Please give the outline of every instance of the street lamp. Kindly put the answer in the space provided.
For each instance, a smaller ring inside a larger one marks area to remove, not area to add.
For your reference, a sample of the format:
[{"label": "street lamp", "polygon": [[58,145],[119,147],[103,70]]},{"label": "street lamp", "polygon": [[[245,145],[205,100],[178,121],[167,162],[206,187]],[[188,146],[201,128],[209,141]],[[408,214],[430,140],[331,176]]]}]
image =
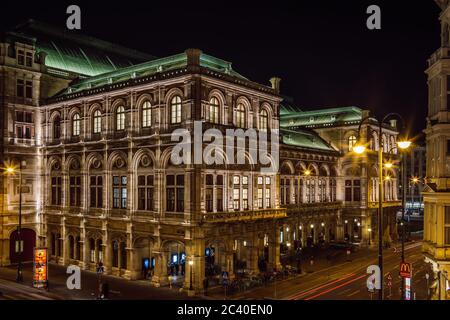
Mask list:
[{"label": "street lamp", "polygon": [[368,228],[369,238],[368,244],[370,247],[371,243],[371,235],[372,229],[370,228]]},{"label": "street lamp", "polygon": [[193,283],[192,285],[193,279],[193,263],[194,265],[193,256],[190,261],[188,263],[190,267],[190,283],[189,290],[192,291],[193,289]]},{"label": "street lamp", "polygon": [[[359,138],[357,144],[353,148],[353,152],[360,155],[366,151],[366,146],[361,143],[360,138],[361,128],[364,122],[374,120],[378,122],[378,136],[380,142],[378,148],[378,162],[379,168],[378,172],[379,178],[379,182],[378,217],[378,264],[380,271],[380,281],[379,300],[383,300],[383,255],[383,186],[384,182],[383,177],[383,156],[384,142],[382,138],[383,134],[383,126],[390,118],[395,117],[399,118],[403,123],[403,129],[405,123],[404,119],[397,113],[389,113],[380,121],[372,117],[366,117],[362,119],[359,125],[358,132]],[[402,150],[406,150],[411,146],[411,142],[405,139],[397,142],[397,146]],[[404,215],[404,207],[403,205],[402,215]]]},{"label": "street lamp", "polygon": [[25,161],[19,161],[19,169],[9,164],[6,168],[6,174],[15,174],[18,170],[19,176],[19,220],[17,232],[18,236],[18,260],[17,275],[16,282],[23,282],[22,261],[22,254],[23,250],[22,241],[22,168],[27,165]]}]

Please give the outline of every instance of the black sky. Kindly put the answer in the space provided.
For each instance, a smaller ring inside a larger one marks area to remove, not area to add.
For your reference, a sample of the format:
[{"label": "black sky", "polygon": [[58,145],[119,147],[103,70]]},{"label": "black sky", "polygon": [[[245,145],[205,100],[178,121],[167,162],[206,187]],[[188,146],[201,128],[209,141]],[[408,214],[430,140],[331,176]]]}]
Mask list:
[{"label": "black sky", "polygon": [[[157,0],[108,2],[92,1],[60,1],[8,2],[2,4],[0,24],[2,30],[22,20],[33,18],[65,28],[66,12],[68,4],[78,4],[82,11],[82,32],[129,47],[144,51],[159,57],[179,53],[190,47],[197,47],[207,53],[232,62],[235,70],[254,81],[267,84],[270,77],[276,75],[282,78],[282,93],[293,97],[297,105],[306,110],[315,108],[353,105],[373,110],[379,116],[391,111],[401,112],[408,120],[413,132],[418,133],[424,128],[427,107],[426,60],[439,46],[439,9],[433,0],[388,0],[384,1],[348,0],[344,1],[330,0],[310,0],[257,2],[249,1],[162,1]],[[369,31],[366,27],[366,8],[372,4],[380,5],[382,12],[382,31]]]}]

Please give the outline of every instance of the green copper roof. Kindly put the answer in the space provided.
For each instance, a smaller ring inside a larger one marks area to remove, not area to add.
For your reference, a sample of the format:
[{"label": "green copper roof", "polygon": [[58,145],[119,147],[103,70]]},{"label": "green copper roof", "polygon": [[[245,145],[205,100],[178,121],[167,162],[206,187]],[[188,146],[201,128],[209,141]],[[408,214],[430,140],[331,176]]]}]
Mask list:
[{"label": "green copper roof", "polygon": [[346,107],[322,109],[308,111],[294,110],[290,107],[281,106],[282,112],[280,110],[280,127],[286,128],[305,127],[330,126],[361,121],[362,117],[362,110],[357,107]]},{"label": "green copper roof", "polygon": [[[85,90],[103,86],[109,84],[113,84],[131,79],[154,75],[154,74],[183,68],[187,67],[187,57],[186,53],[182,53],[166,57],[119,69],[119,70],[106,73],[92,77],[75,81],[66,89],[57,95],[60,96],[67,94],[71,94]],[[227,74],[247,80],[247,79],[231,69],[231,63],[203,53],[200,56],[200,66],[208,68],[212,70]]]},{"label": "green copper roof", "polygon": [[303,148],[319,150],[320,151],[329,151],[336,152],[336,150],[332,148],[329,144],[314,132],[305,130],[298,129],[294,130],[281,129],[281,140],[284,144]]},{"label": "green copper roof", "polygon": [[86,76],[93,76],[112,71],[153,59],[153,56],[110,43],[105,41],[83,35],[67,30],[61,30],[33,20],[30,20],[25,23],[16,27],[14,33],[21,36],[34,38],[36,47],[38,53],[42,52],[46,52],[45,66],[71,72]]}]

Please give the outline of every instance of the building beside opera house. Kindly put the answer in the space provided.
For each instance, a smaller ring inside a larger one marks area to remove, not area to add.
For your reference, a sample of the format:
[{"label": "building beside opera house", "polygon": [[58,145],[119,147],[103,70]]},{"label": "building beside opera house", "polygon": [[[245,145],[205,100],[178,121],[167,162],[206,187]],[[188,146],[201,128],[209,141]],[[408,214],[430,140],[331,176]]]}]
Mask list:
[{"label": "building beside opera house", "polygon": [[427,126],[425,130],[426,138],[426,170],[427,178],[425,182],[425,187],[422,193],[424,204],[424,240],[423,251],[427,262],[431,263],[433,269],[432,282],[432,299],[445,300],[450,300],[450,177],[450,126],[449,122],[450,116],[450,93],[450,4],[443,0],[435,0],[442,10],[439,19],[441,23],[441,47],[429,58],[427,71],[429,92]]},{"label": "building beside opera house", "polygon": [[[280,268],[299,247],[318,246],[345,240],[366,245],[376,243],[378,190],[377,151],[380,145],[393,162],[398,161],[396,143],[398,132],[395,120],[383,127],[383,135],[379,138],[376,120],[365,122],[358,131],[361,120],[370,116],[370,112],[353,106],[304,111],[280,93],[280,79],[272,78],[267,86],[248,79],[234,70],[231,63],[194,49],[163,58],[158,58],[96,39],[59,30],[35,21],[30,21],[2,34],[0,45],[1,160],[8,167],[22,163],[21,174],[1,174],[0,266],[18,262],[20,247],[17,232],[20,190],[22,193],[22,223],[23,259],[30,260],[34,246],[47,247],[52,262],[64,265],[74,264],[93,272],[99,262],[103,262],[106,273],[130,279],[147,279],[157,286],[166,285],[169,273],[176,273],[183,286],[200,292],[204,277],[227,271],[231,276],[239,270],[257,273]],[[258,132],[277,133],[279,144],[278,170],[271,172],[254,163],[205,165],[198,163],[175,165],[170,157],[177,142],[172,140],[173,130],[184,129],[193,134],[196,121],[202,123],[202,130],[215,129],[225,135],[227,129],[254,129]],[[387,173],[385,184],[385,242],[395,240],[397,236],[396,214],[399,208],[396,166]],[[362,157],[351,152],[358,139],[370,146],[370,151]]]}]

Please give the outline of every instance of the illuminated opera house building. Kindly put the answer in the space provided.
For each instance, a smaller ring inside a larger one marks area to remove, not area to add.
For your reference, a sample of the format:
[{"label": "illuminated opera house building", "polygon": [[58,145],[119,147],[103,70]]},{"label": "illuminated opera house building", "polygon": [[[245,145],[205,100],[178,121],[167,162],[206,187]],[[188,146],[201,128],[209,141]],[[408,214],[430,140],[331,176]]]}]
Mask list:
[{"label": "illuminated opera house building", "polygon": [[[304,111],[280,93],[280,79],[273,78],[264,85],[250,80],[234,70],[231,63],[194,49],[166,57],[160,58],[79,34],[60,30],[31,20],[0,36],[1,159],[4,166],[1,178],[0,265],[15,264],[20,257],[25,261],[31,260],[34,247],[47,247],[51,263],[77,265],[86,270],[94,270],[100,261],[104,264],[106,274],[132,279],[147,279],[156,286],[166,285],[169,272],[175,268],[184,287],[190,287],[191,278],[182,275],[192,273],[192,289],[200,291],[205,276],[226,271],[232,276],[239,268],[254,273],[281,267],[297,248],[325,245],[331,242],[348,241],[365,245],[376,243],[378,187],[376,152],[381,144],[392,159],[397,159],[396,141],[398,132],[394,121],[384,127],[382,137],[378,136],[376,122],[366,122],[358,133],[360,121],[370,112],[353,106]],[[279,133],[280,144],[278,170],[270,173],[250,163],[236,165],[174,164],[170,157],[174,146],[171,135],[174,130],[183,128],[193,132],[196,120],[203,122],[203,130],[214,128],[224,133],[226,129],[240,128]],[[399,207],[396,169],[392,169],[385,182],[385,242],[397,238],[395,215]],[[362,157],[351,151],[359,138],[373,150]],[[20,203],[22,226],[20,240],[17,232]]]}]

